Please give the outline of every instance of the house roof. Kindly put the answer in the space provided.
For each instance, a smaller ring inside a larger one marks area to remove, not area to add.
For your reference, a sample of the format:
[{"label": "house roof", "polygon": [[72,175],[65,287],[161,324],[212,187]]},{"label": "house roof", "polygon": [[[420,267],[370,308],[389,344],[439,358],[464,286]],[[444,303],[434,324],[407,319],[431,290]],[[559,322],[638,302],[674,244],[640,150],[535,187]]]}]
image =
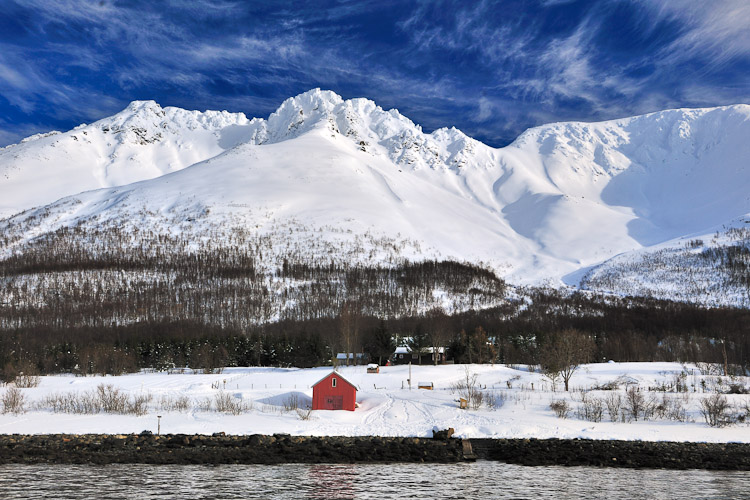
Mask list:
[{"label": "house roof", "polygon": [[[398,346],[395,351],[395,354],[408,354],[412,353],[411,347],[406,346]],[[421,354],[429,354],[433,353],[434,349],[433,347],[425,347],[420,350]],[[445,352],[445,347],[438,347],[437,350],[441,354]]]},{"label": "house roof", "polygon": [[[352,359],[362,358],[364,357],[364,353],[349,353],[349,358]],[[346,353],[337,353],[336,357],[340,360],[344,359],[348,358],[347,357]]]},{"label": "house roof", "polygon": [[314,387],[319,384],[330,376],[335,374],[336,376],[344,381],[351,386],[356,390],[357,390],[357,386],[350,381],[348,380],[338,372],[334,370],[313,384],[312,385],[311,387]]}]

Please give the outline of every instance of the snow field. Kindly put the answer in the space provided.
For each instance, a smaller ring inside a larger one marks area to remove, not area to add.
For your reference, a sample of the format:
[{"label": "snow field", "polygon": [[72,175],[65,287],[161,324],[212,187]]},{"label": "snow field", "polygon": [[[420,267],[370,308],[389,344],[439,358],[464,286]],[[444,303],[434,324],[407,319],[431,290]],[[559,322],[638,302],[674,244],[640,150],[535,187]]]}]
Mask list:
[{"label": "snow field", "polygon": [[[114,433],[138,433],[145,430],[156,432],[159,414],[162,433],[210,434],[216,432],[247,434],[429,436],[432,430],[453,427],[459,437],[528,438],[569,438],[712,442],[750,442],[750,428],[745,422],[718,428],[706,425],[700,410],[700,401],[718,390],[725,391],[732,384],[748,389],[750,382],[747,377],[732,378],[701,374],[699,367],[674,363],[605,363],[584,365],[573,375],[570,392],[565,393],[560,385],[554,393],[547,378],[524,367],[481,365],[412,366],[412,389],[408,389],[409,366],[381,367],[380,374],[367,374],[364,366],[340,367],[340,373],[358,387],[356,411],[308,411],[312,394],[311,386],[331,371],[329,367],[307,369],[255,368],[228,368],[221,374],[147,373],[102,377],[44,376],[37,387],[20,389],[25,399],[26,412],[0,414],[0,433]],[[648,398],[678,400],[685,411],[685,422],[653,417],[648,420],[611,422],[605,409],[601,422],[582,420],[576,415],[583,397],[605,398],[613,394],[625,395],[624,385],[636,386]],[[132,415],[100,412],[92,414],[54,413],[45,402],[55,395],[74,393],[78,396],[94,393],[102,384],[111,386],[132,399],[138,396],[150,396],[145,415]],[[491,394],[497,405],[464,410],[458,408],[458,395],[451,390],[452,385],[466,378],[466,369],[477,376],[477,382],[488,399]],[[550,408],[550,402],[564,400],[572,407],[568,419],[557,418]],[[750,404],[750,395],[726,395],[730,404],[738,409]],[[181,400],[189,402],[183,411],[165,410],[168,401]],[[216,411],[220,399],[238,408],[239,414]],[[681,380],[687,392],[660,392],[657,388],[674,391],[674,380]],[[433,382],[435,390],[417,390],[417,382]],[[617,391],[593,389],[613,382],[621,385]],[[7,386],[0,389],[0,399],[15,388]]]}]

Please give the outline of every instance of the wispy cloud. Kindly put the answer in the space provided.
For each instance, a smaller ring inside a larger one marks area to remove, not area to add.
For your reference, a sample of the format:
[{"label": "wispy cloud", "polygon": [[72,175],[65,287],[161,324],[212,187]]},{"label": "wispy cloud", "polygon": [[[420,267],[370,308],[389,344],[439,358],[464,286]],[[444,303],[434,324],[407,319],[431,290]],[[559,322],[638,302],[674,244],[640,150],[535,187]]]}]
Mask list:
[{"label": "wispy cloud", "polygon": [[[745,76],[750,69],[750,3],[744,0],[714,0],[710,2],[675,2],[671,0],[605,0],[590,3],[564,0],[513,2],[439,0],[409,4],[387,0],[323,0],[313,6],[280,2],[260,3],[225,0],[168,0],[164,2],[92,0],[14,0],[12,6],[23,11],[13,36],[0,36],[0,94],[20,115],[18,123],[43,123],[42,114],[70,120],[90,120],[114,112],[131,99],[153,98],[165,104],[201,108],[221,108],[264,116],[286,97],[313,87],[330,88],[347,97],[367,96],[385,107],[396,107],[427,128],[454,125],[498,145],[510,140],[528,126],[566,119],[605,119],[675,106],[723,104],[750,99],[750,84]],[[14,15],[0,23],[14,23]]]},{"label": "wispy cloud", "polygon": [[677,61],[698,57],[712,65],[726,63],[736,58],[750,59],[750,3],[745,0],[716,0],[708,2],[676,2],[668,0],[649,0],[644,3],[655,21],[667,19],[679,23],[681,28],[679,36],[661,51],[661,55]]}]

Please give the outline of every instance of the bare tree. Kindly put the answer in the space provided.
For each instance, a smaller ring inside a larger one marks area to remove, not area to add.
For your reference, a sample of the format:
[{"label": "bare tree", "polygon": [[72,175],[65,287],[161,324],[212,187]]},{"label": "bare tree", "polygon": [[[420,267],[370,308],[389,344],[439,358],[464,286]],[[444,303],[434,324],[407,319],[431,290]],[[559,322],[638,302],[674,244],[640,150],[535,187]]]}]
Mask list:
[{"label": "bare tree", "polygon": [[477,410],[481,405],[483,400],[483,395],[477,382],[478,374],[470,370],[471,369],[466,365],[464,377],[450,385],[450,391],[457,393],[462,398],[466,399],[470,407]]},{"label": "bare tree", "polygon": [[588,336],[575,329],[569,329],[554,333],[542,344],[540,351],[541,366],[544,374],[554,382],[558,376],[563,380],[565,391],[569,391],[569,383],[574,373],[582,363],[588,362],[591,358],[595,346],[593,340]]},{"label": "bare tree", "polygon": [[427,333],[425,332],[421,322],[416,324],[413,330],[405,340],[406,345],[412,353],[412,359],[416,354],[418,362],[421,366],[422,356],[429,346],[430,341]]},{"label": "bare tree", "polygon": [[442,307],[437,307],[427,312],[428,324],[428,338],[433,350],[433,364],[437,365],[440,357],[439,350],[444,347],[450,339],[450,331],[448,327],[448,317],[445,313]]},{"label": "bare tree", "polygon": [[354,351],[355,347],[359,350],[360,333],[361,307],[357,302],[351,301],[346,301],[342,306],[339,317],[339,332],[346,355],[346,365],[350,365],[350,356]]}]

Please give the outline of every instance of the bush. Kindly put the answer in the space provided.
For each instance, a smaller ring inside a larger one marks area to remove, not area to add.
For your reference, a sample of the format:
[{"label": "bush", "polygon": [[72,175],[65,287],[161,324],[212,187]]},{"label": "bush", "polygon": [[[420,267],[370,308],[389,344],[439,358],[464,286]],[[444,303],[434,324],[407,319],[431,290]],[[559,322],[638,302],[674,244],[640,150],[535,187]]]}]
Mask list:
[{"label": "bush", "polygon": [[730,406],[725,396],[721,394],[714,394],[701,400],[701,411],[707,424],[712,427],[720,427],[728,425],[732,423],[730,412]]},{"label": "bush", "polygon": [[141,394],[137,395],[134,395],[131,399],[127,401],[124,413],[140,416],[148,414],[148,404],[152,401],[153,397],[149,394]]},{"label": "bush", "polygon": [[488,391],[484,393],[484,400],[488,408],[493,410],[502,407],[505,401],[505,396],[503,393],[499,393],[492,391]]},{"label": "bush", "polygon": [[478,374],[474,373],[466,366],[464,378],[450,385],[451,392],[456,393],[461,397],[467,400],[471,408],[477,409],[481,405],[483,397],[477,383]]},{"label": "bush", "polygon": [[101,411],[108,413],[125,413],[126,408],[128,401],[128,397],[119,388],[115,388],[112,384],[105,385],[101,384],[96,387],[96,396],[98,400]]},{"label": "bush", "polygon": [[290,411],[299,409],[299,395],[296,393],[291,393],[288,398],[284,400],[283,405],[285,411]]},{"label": "bush", "polygon": [[739,405],[740,412],[738,415],[738,421],[742,423],[746,422],[750,422],[750,400],[746,399],[743,403]]},{"label": "bush", "polygon": [[296,409],[296,412],[300,420],[305,420],[305,421],[310,419],[312,414],[312,407],[308,407],[304,409]]},{"label": "bush", "polygon": [[623,400],[622,396],[618,393],[609,394],[605,400],[607,411],[609,417],[612,422],[616,422],[624,415],[620,412],[622,411]]},{"label": "bush", "polygon": [[222,391],[217,393],[214,400],[216,411],[224,413],[228,413],[234,415],[239,415],[248,409],[247,405],[240,399],[235,398]]},{"label": "bush", "polygon": [[567,418],[571,410],[569,403],[565,400],[556,400],[551,402],[549,406],[554,412],[558,418],[563,418],[563,419]]},{"label": "bush", "polygon": [[16,387],[9,387],[0,399],[2,406],[2,413],[10,413],[19,414],[25,412],[25,395]]},{"label": "bush", "polygon": [[468,404],[471,409],[479,409],[483,405],[484,401],[484,393],[478,390],[473,392],[471,396]]},{"label": "bush", "polygon": [[746,394],[750,393],[750,391],[743,385],[739,383],[731,383],[726,391],[726,394]]},{"label": "bush", "polygon": [[168,412],[175,411],[181,412],[185,412],[189,410],[190,406],[190,399],[186,396],[182,395],[174,397],[166,395],[163,395],[159,400],[158,406],[160,410]]},{"label": "bush", "polygon": [[653,414],[660,418],[676,421],[683,422],[687,421],[687,412],[684,405],[685,400],[678,397],[671,397],[666,394],[664,394],[661,401],[654,405]]},{"label": "bush", "polygon": [[148,413],[148,406],[153,399],[152,394],[145,394],[135,395],[130,398],[118,388],[111,385],[100,384],[95,390],[88,391],[81,393],[74,392],[49,394],[36,405],[37,409],[48,409],[55,413],[92,414],[96,414],[101,412],[123,414],[132,414],[140,416]]},{"label": "bush", "polygon": [[576,411],[577,417],[580,419],[596,422],[601,422],[604,411],[604,403],[602,399],[592,396],[584,391],[581,395],[581,402]]},{"label": "bush", "polygon": [[199,411],[208,412],[212,411],[213,403],[210,397],[206,397],[195,401],[195,406]]},{"label": "bush", "polygon": [[76,413],[91,414],[99,411],[99,407],[92,398],[85,398],[77,393],[73,392],[71,393],[61,393],[50,394],[44,397],[37,405],[37,409],[49,409],[54,413]]},{"label": "bush", "polygon": [[647,419],[652,415],[653,407],[653,401],[647,399],[641,391],[639,391],[637,387],[631,386],[626,390],[624,404],[624,409],[629,420]]},{"label": "bush", "polygon": [[14,384],[19,388],[33,388],[38,387],[41,381],[41,377],[37,375],[20,374],[15,377]]}]

